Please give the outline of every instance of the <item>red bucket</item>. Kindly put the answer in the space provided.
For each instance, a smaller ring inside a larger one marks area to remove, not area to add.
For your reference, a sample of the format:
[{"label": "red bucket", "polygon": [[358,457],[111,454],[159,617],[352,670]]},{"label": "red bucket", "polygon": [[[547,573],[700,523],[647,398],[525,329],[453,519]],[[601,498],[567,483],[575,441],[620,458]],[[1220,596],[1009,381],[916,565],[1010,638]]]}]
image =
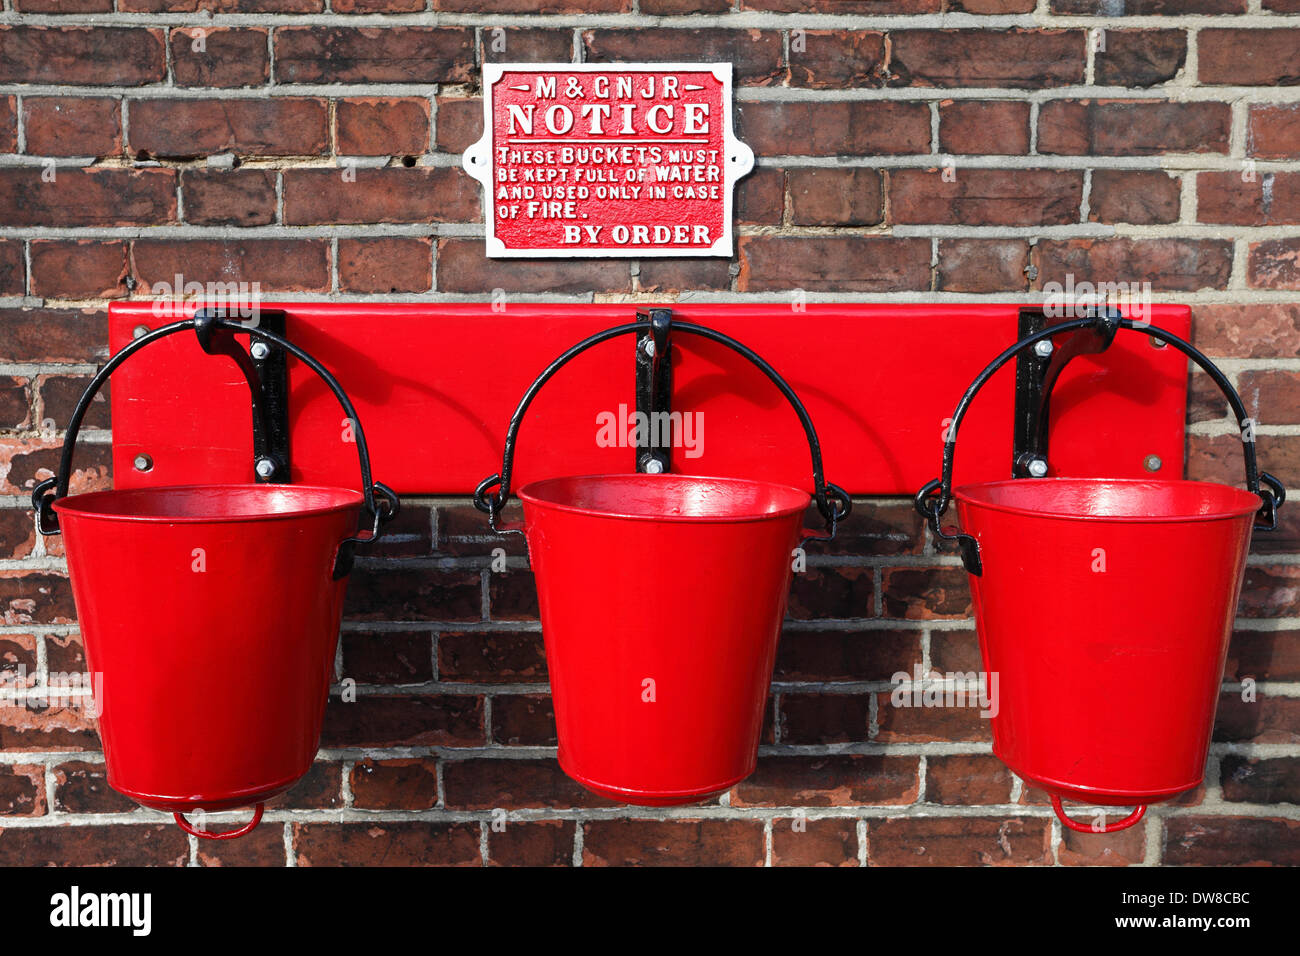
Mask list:
[{"label": "red bucket", "polygon": [[[1246,441],[1248,491],[1221,484],[1176,480],[1065,478],[1023,478],[950,488],[956,428],[979,385],[1012,355],[1053,333],[1047,329],[1011,349],[989,367],[957,408],[945,453],[944,478],[922,488],[917,505],[940,537],[959,540],[970,579],[990,705],[995,754],[1027,782],[1046,791],[1064,825],[1085,832],[1114,832],[1139,822],[1148,805],[1198,787],[1203,778],[1223,670],[1253,528],[1260,516],[1270,525],[1284,494],[1275,478],[1262,476],[1276,493],[1260,492],[1252,442]],[[1080,824],[1064,814],[1063,798],[1101,806],[1137,806],[1118,823]],[[1145,326],[1140,329],[1175,346],[1211,370],[1209,360],[1171,333]],[[956,500],[960,530],[955,533],[938,524],[949,494]],[[1240,421],[1247,419],[1238,396],[1214,369]]]},{"label": "red bucket", "polygon": [[687,804],[727,790],[754,771],[766,700],[792,573],[792,558],[810,496],[800,489],[758,481],[662,475],[607,475],[539,480],[521,489],[529,553],[536,580],[559,742],[558,759],[564,771],[588,789],[624,802],[647,805]]},{"label": "red bucket", "polygon": [[[186,831],[214,839],[243,835],[258,824],[266,800],[288,789],[309,770],[316,752],[332,674],[345,585],[363,506],[375,519],[372,541],[381,520],[373,492],[392,493],[369,481],[369,463],[359,422],[354,429],[367,493],[341,488],[259,484],[139,488],[65,496],[73,449],[84,410],[113,369],[139,346],[195,324],[188,321],[161,328],[120,351],[90,385],[69,425],[59,477],[40,484],[33,497],[44,533],[62,532],[88,667],[93,677],[109,786],[145,806],[171,812]],[[217,833],[192,828],[181,814],[194,811],[217,811],[256,804],[253,820],[239,830]],[[254,333],[298,355],[296,347],[266,332]],[[324,374],[355,423],[355,416],[336,382]],[[386,518],[396,511],[396,498],[389,497]]]},{"label": "red bucket", "polygon": [[[807,537],[828,538],[851,507],[846,492],[824,482],[819,444],[809,416],[793,391],[766,362],[737,342],[706,327],[674,322],[671,329],[703,336],[731,348],[758,366],[789,400],[804,427],[812,455],[815,493],[764,481],[651,473],[553,478],[530,483],[520,490],[529,555],[536,581],[558,736],[558,760],[567,774],[592,791],[632,805],[664,806],[696,802],[728,790],[754,770],[775,654],[793,571],[794,551]],[[540,387],[566,362],[592,346],[619,335],[648,331],[636,323],[605,330],[579,343],[551,364],[525,393],[507,432],[501,473],[481,482],[474,499],[499,534],[519,529],[497,527],[497,518],[508,499],[515,443],[523,416]],[[803,515],[814,497],[829,532],[812,536],[802,528]],[[666,364],[666,328],[652,332],[660,345],[643,353]],[[663,460],[649,444],[638,451],[638,462],[654,465]]]}]

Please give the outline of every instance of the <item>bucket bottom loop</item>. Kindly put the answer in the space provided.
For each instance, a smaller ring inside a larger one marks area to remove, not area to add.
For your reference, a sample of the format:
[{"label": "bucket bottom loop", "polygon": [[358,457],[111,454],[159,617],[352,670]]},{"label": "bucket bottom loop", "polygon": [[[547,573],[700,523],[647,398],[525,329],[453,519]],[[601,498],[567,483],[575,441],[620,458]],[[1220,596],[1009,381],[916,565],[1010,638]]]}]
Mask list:
[{"label": "bucket bottom loop", "polygon": [[1053,808],[1058,818],[1066,827],[1077,832],[1092,834],[1108,834],[1124,830],[1138,823],[1146,813],[1147,804],[1140,804],[1125,818],[1114,824],[1104,824],[1099,827],[1092,825],[1081,824],[1067,816],[1062,806],[1061,797],[1052,793],[1051,798]]},{"label": "bucket bottom loop", "polygon": [[237,838],[246,835],[258,826],[262,819],[265,807],[264,803],[259,802],[255,808],[253,817],[248,823],[236,829],[222,832],[212,832],[194,827],[181,812],[174,812],[174,819],[177,825],[185,832],[199,838],[213,840],[224,840]]}]

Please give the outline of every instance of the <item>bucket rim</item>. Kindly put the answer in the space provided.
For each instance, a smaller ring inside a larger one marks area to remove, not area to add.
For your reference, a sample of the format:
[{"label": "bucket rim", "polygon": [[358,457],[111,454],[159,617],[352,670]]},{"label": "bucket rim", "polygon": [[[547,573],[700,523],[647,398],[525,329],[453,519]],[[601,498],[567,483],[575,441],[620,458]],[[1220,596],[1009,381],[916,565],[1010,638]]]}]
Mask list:
[{"label": "bucket rim", "polygon": [[[1237,519],[1255,514],[1261,505],[1259,497],[1248,490],[1219,482],[1201,481],[1187,479],[1137,478],[1108,478],[1069,476],[1053,476],[1041,478],[1018,478],[972,483],[953,488],[952,497],[958,502],[987,510],[1027,517],[1036,517],[1088,522],[1151,524],[1201,522]],[[1111,485],[1171,487],[1211,487],[1225,489],[1245,497],[1239,507],[1209,513],[1168,515],[1102,515],[1029,508],[1005,504],[996,504],[971,497],[971,490],[1010,486],[1023,487],[1028,481],[1038,485],[1049,483],[1058,485],[1103,482]]]},{"label": "bucket rim", "polygon": [[[657,475],[638,473],[616,473],[591,474],[554,476],[530,481],[518,490],[517,495],[524,503],[552,510],[594,517],[647,522],[663,522],[687,524],[727,524],[777,520],[804,513],[812,502],[812,494],[794,485],[764,480],[730,476],[718,476],[672,473]],[[538,498],[534,489],[543,484],[564,481],[597,481],[614,479],[625,480],[629,479],[650,482],[664,479],[701,481],[773,489],[795,493],[805,499],[801,505],[758,514],[724,515],[676,515],[633,513],[609,510],[600,510]]]},{"label": "bucket rim", "polygon": [[[348,511],[364,504],[364,497],[359,490],[327,485],[299,484],[263,484],[249,483],[210,483],[117,488],[66,496],[53,502],[53,507],[59,514],[80,518],[119,522],[158,524],[217,524],[288,520]],[[254,489],[259,493],[280,492],[321,492],[345,496],[347,500],[291,511],[225,515],[171,515],[107,513],[93,508],[98,503],[115,497],[145,493],[224,491],[248,491]]]}]

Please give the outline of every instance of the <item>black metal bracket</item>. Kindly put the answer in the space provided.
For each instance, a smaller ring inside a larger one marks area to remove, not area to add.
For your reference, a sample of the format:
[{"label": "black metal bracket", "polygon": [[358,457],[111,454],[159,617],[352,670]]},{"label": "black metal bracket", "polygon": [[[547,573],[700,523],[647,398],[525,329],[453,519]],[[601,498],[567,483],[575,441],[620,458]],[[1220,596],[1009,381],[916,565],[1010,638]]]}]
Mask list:
[{"label": "black metal bracket", "polygon": [[[646,330],[637,332],[635,358],[637,427],[634,439],[635,465],[637,473],[667,473],[671,467],[671,401],[672,385],[671,362],[671,336],[672,314],[669,308],[654,308],[636,313],[637,322],[646,324]],[[641,422],[645,423],[645,444],[639,444]]]},{"label": "black metal bracket", "polygon": [[219,308],[197,310],[194,318],[197,337],[206,353],[231,357],[242,371],[249,386],[252,409],[254,473],[256,483],[287,483],[290,479],[290,427],[289,422],[287,356],[283,349],[266,340],[251,341],[248,352],[240,345],[233,332],[216,327],[216,319],[225,319],[264,329],[282,337],[286,335],[286,312],[278,309],[259,309],[255,317],[251,318]]},{"label": "black metal bracket", "polygon": [[[1012,471],[1014,477],[1044,477],[1048,471],[1050,401],[1052,392],[1061,372],[1072,359],[1080,355],[1103,353],[1109,348],[1120,326],[1122,314],[1112,306],[1093,311],[1089,326],[1059,336],[1040,340],[1033,349],[1022,352],[1017,356]],[[1018,338],[1022,340],[1043,330],[1055,322],[1039,306],[1020,309]]]}]

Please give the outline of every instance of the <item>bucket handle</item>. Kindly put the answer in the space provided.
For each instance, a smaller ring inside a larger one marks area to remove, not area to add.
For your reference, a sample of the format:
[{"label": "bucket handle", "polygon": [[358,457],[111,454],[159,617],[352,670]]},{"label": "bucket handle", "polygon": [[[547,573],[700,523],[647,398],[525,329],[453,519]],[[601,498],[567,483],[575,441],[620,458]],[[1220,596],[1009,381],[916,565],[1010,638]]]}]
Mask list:
[{"label": "bucket handle", "polygon": [[264,803],[260,802],[255,805],[253,818],[247,823],[233,830],[216,832],[194,827],[180,811],[173,814],[175,823],[186,833],[202,839],[215,840],[226,840],[238,838],[248,834],[258,826],[262,819],[265,807]]},{"label": "bucket handle", "polygon": [[1143,818],[1148,808],[1146,804],[1138,804],[1130,814],[1115,824],[1104,823],[1099,827],[1093,825],[1079,823],[1068,816],[1063,809],[1061,798],[1055,794],[1051,794],[1051,802],[1056,815],[1063,825],[1076,832],[1088,834],[1108,834],[1118,832],[1134,826]]},{"label": "bucket handle", "polygon": [[[978,543],[972,536],[956,530],[948,531],[941,526],[941,519],[951,500],[955,446],[959,427],[975,396],[996,372],[1021,352],[1064,332],[1089,329],[1104,335],[1122,329],[1138,331],[1174,347],[1206,372],[1224,394],[1243,433],[1247,431],[1250,420],[1238,393],[1224,374],[1209,358],[1185,340],[1161,328],[1126,318],[1116,318],[1113,313],[1100,312],[1096,315],[1078,318],[1045,328],[1021,339],[997,356],[975,379],[962,397],[953,414],[944,445],[941,478],[930,481],[916,493],[914,506],[940,540],[956,542],[967,572],[977,576],[983,572]],[[1276,514],[1286,497],[1285,486],[1271,474],[1258,472],[1255,444],[1253,436],[1243,439],[1246,487],[1263,501],[1256,515],[1256,528],[1272,531],[1276,526]],[[1267,487],[1261,490],[1261,480]]]},{"label": "bucket handle", "polygon": [[[233,333],[246,332],[251,338],[271,343],[294,356],[320,377],[339,402],[352,425],[359,458],[364,506],[371,523],[366,536],[351,536],[340,543],[333,572],[334,581],[345,577],[351,569],[357,545],[375,541],[381,534],[380,527],[396,516],[400,505],[397,495],[383,483],[372,481],[369,453],[363,430],[352,403],[335,377],[317,360],[298,346],[276,333],[219,316],[207,310],[199,310],[193,317],[162,326],[135,339],[110,358],[94,377],[77,402],[67,428],[58,473],[36,485],[31,495],[38,528],[43,535],[61,534],[57,512],[52,507],[55,501],[67,496],[76,441],[83,418],[96,395],[114,371],[136,352],[165,337],[188,330],[194,331],[207,353],[228,355],[236,360],[255,394],[255,378],[245,366],[246,353],[234,343]],[[224,333],[219,339],[212,334],[218,330]]]},{"label": "bucket handle", "polygon": [[[794,409],[801,423],[810,446],[814,484],[814,497],[818,510],[826,522],[826,533],[811,533],[803,540],[831,540],[838,524],[851,511],[851,500],[844,488],[825,482],[819,438],[808,412],[790,385],[759,355],[735,339],[708,327],[686,322],[673,321],[672,331],[694,334],[725,346],[751,362],[777,387]],[[616,337],[646,331],[646,324],[635,322],[612,327],[596,333],[574,345],[553,361],[534,381],[526,391],[510,421],[504,447],[501,472],[485,479],[476,487],[473,500],[476,508],[489,516],[490,527],[498,534],[520,533],[517,527],[497,527],[497,517],[508,503],[516,441],[525,413],[542,387],[569,361],[592,347]],[[488,491],[496,486],[500,489],[493,495]]]}]

